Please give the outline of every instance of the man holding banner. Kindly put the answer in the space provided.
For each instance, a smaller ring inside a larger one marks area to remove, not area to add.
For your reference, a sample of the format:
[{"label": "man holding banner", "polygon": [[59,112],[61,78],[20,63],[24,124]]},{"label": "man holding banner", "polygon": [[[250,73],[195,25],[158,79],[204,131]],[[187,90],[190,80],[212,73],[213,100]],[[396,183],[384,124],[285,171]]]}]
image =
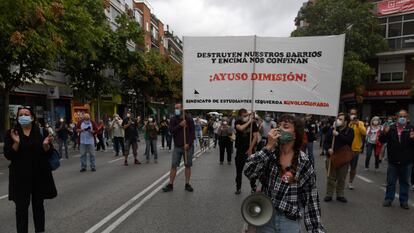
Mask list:
[{"label": "man holding banner", "polygon": [[[238,114],[240,118],[235,122],[236,134],[236,141],[235,145],[237,150],[235,159],[236,169],[236,195],[241,194],[242,176],[243,169],[245,164],[248,157],[255,153],[254,149],[256,146],[259,135],[258,134],[258,127],[256,123],[252,114],[248,114],[247,109],[240,109]],[[253,194],[256,190],[256,180],[250,180],[251,191]]]},{"label": "man holding banner", "polygon": [[170,181],[168,185],[163,188],[163,192],[169,192],[173,191],[173,184],[177,173],[177,169],[180,165],[182,157],[184,157],[185,173],[186,184],[185,185],[185,190],[189,192],[193,192],[193,188],[189,183],[191,175],[192,160],[194,152],[195,130],[194,120],[184,114],[181,102],[175,105],[175,117],[171,119],[170,128],[170,132],[172,135],[174,142],[174,147],[172,157],[172,163],[170,173]]}]

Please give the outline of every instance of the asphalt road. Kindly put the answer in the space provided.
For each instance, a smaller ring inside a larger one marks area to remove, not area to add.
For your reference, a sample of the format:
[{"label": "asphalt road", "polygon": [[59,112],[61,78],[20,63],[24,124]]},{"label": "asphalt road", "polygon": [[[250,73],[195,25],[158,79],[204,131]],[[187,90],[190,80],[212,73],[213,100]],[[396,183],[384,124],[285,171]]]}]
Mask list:
[{"label": "asphalt road", "polygon": [[[234,195],[235,187],[234,181],[235,173],[235,165],[218,165],[218,150],[212,148],[203,153],[196,153],[200,156],[194,160],[192,182],[195,192],[189,193],[184,190],[184,176],[182,171],[177,177],[173,192],[163,194],[160,190],[167,180],[172,154],[159,149],[159,163],[133,165],[131,157],[129,167],[123,166],[123,159],[114,158],[112,151],[97,153],[97,172],[80,173],[79,151],[72,152],[69,160],[62,160],[62,165],[54,174],[59,193],[57,198],[45,201],[47,233],[85,233],[102,232],[133,233],[172,233],[221,232],[225,233],[242,232],[244,225],[240,212],[240,206],[243,200],[250,192],[246,177],[244,178],[242,194],[238,196]],[[366,156],[361,156],[354,191],[346,190],[345,194],[350,203],[345,204],[334,201],[330,203],[323,203],[326,184],[325,171],[323,165],[324,156],[319,156],[319,150],[315,149],[318,186],[320,195],[322,211],[322,220],[328,232],[348,233],[353,232],[369,233],[384,232],[414,232],[414,210],[413,201],[409,202],[411,209],[407,211],[400,208],[396,199],[391,208],[382,207],[384,193],[382,185],[386,177],[386,164],[382,164],[380,171],[363,171],[363,161]],[[0,157],[0,232],[9,233],[15,232],[14,204],[7,200],[8,173],[7,168],[8,161]],[[143,161],[144,145],[139,147],[139,159]],[[32,220],[30,218],[30,232],[34,232]]]}]

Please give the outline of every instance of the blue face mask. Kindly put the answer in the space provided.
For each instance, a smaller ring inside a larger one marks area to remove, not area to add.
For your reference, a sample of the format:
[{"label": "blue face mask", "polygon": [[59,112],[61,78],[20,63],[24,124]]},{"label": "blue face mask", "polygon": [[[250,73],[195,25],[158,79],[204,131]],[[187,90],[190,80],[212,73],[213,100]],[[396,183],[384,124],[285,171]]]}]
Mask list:
[{"label": "blue face mask", "polygon": [[19,124],[22,126],[26,126],[30,124],[31,124],[32,120],[31,116],[20,116],[18,119]]},{"label": "blue face mask", "polygon": [[405,125],[407,121],[408,120],[404,117],[400,117],[398,120],[398,123],[402,125]]},{"label": "blue face mask", "polygon": [[181,114],[181,110],[179,109],[175,109],[175,116],[180,116]]}]

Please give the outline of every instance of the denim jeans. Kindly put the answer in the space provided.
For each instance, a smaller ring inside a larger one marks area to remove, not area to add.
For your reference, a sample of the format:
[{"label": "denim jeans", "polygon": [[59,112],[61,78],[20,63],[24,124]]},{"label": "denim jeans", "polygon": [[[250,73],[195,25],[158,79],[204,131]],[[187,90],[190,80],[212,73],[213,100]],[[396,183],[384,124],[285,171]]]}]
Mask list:
[{"label": "denim jeans", "polygon": [[370,161],[372,154],[372,152],[374,152],[375,162],[375,168],[377,169],[379,166],[379,153],[380,152],[376,151],[376,144],[368,143],[367,144],[367,152],[365,162],[365,168],[369,168]]},{"label": "denim jeans", "polygon": [[157,155],[157,139],[149,139],[147,140],[146,141],[146,152],[145,150],[146,160],[149,160],[151,152],[153,153],[154,157],[155,161],[156,160],[158,156]]},{"label": "denim jeans", "polygon": [[120,151],[122,155],[125,149],[124,146],[124,138],[122,137],[114,137],[114,143],[113,141],[114,147],[114,149],[117,157],[119,154]]},{"label": "denim jeans", "polygon": [[80,156],[81,163],[81,167],[82,169],[86,169],[87,167],[87,155],[89,152],[90,166],[91,169],[96,168],[95,159],[95,149],[94,144],[80,144],[80,148],[81,158]]},{"label": "denim jeans", "polygon": [[395,197],[396,183],[397,179],[399,182],[400,189],[399,196],[400,203],[404,204],[408,202],[409,188],[409,182],[411,174],[412,168],[412,164],[404,165],[393,164],[389,163],[388,165],[387,176],[387,184],[385,200],[393,201]]},{"label": "denim jeans", "polygon": [[275,212],[273,216],[269,222],[262,226],[256,228],[256,233],[299,233],[300,231],[300,224],[299,220],[291,220],[287,218],[286,218],[284,214],[279,212]]},{"label": "denim jeans", "polygon": [[68,144],[67,139],[62,139],[58,138],[59,153],[61,158],[63,157],[62,151],[63,153],[63,148],[62,148],[64,145],[65,149],[65,158],[68,158]]}]

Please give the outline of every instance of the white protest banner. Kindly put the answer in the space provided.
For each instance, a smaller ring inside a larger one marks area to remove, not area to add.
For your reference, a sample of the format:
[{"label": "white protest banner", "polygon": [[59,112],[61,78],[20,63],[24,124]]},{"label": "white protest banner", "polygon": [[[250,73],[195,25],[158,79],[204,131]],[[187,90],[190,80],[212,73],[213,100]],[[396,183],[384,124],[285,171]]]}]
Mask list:
[{"label": "white protest banner", "polygon": [[338,110],[340,91],[345,35],[337,36],[282,38],[260,37],[184,37],[183,99],[185,109],[236,109],[243,108],[256,110],[306,113],[336,116]]}]

